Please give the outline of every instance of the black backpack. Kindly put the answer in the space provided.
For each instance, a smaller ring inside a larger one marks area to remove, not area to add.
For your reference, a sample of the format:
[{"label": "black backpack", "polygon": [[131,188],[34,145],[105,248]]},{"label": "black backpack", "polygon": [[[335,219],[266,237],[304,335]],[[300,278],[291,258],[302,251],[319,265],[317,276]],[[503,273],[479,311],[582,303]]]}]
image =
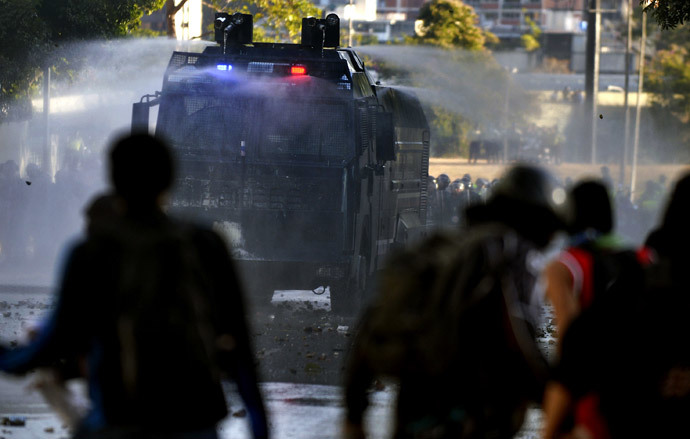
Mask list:
[{"label": "black backpack", "polygon": [[119,283],[116,290],[117,304],[116,314],[117,334],[121,348],[120,358],[123,383],[134,413],[140,413],[144,423],[184,416],[184,420],[194,423],[196,416],[200,422],[224,416],[226,409],[222,390],[215,346],[216,338],[214,310],[210,298],[212,286],[207,278],[193,238],[195,232],[191,228],[170,222],[157,229],[121,240],[125,243],[119,271]]},{"label": "black backpack", "polygon": [[470,232],[439,232],[417,245],[392,256],[380,274],[378,295],[364,315],[357,335],[355,355],[365,358],[371,370],[376,374],[397,378],[414,376],[433,377],[462,374],[458,367],[465,369],[466,378],[471,381],[475,372],[509,376],[522,373],[522,385],[535,391],[529,396],[539,399],[546,374],[546,363],[534,340],[534,326],[525,310],[526,298],[520,297],[536,278],[526,274],[525,259],[529,246],[511,230],[498,224],[474,227]]}]

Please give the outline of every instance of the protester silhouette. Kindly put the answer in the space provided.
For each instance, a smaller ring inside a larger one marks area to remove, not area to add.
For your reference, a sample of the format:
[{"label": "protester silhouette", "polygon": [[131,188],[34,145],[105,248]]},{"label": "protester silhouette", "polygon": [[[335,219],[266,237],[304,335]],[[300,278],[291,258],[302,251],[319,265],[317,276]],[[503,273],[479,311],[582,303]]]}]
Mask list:
[{"label": "protester silhouette", "polygon": [[522,425],[528,403],[540,401],[547,374],[546,362],[535,341],[541,294],[534,290],[538,273],[533,266],[541,249],[545,248],[562,223],[555,204],[565,198],[551,176],[539,168],[519,165],[511,169],[492,190],[489,201],[468,207],[464,229],[440,231],[412,249],[391,257],[379,280],[378,296],[364,314],[348,359],[345,381],[346,409],[345,435],[347,439],[364,438],[366,433],[362,421],[368,402],[367,390],[376,379],[391,378],[399,383],[394,438],[399,439],[512,437]]},{"label": "protester silhouette", "polygon": [[[690,201],[690,176],[686,176],[677,184],[661,225],[647,240],[648,247],[655,255],[651,264],[631,264],[605,294],[600,296],[572,322],[563,337],[562,355],[552,375],[553,379],[570,398],[575,399],[590,392],[599,394],[599,407],[611,438],[646,437],[690,437],[690,422],[687,415],[690,411],[690,349],[686,346],[690,334],[690,322],[687,318],[687,312],[690,307],[690,279],[686,273],[690,260],[687,250],[690,240],[687,205]],[[550,417],[559,412],[558,407],[546,405],[546,425],[554,424]],[[545,431],[544,437],[555,437],[552,431]],[[561,399],[561,405],[567,403],[567,399]]]},{"label": "protester silhouette", "polygon": [[118,140],[110,152],[110,177],[115,196],[99,200],[89,210],[91,221],[88,236],[70,250],[59,287],[56,307],[36,339],[27,346],[0,352],[0,370],[18,374],[66,360],[85,357],[91,409],[74,433],[76,438],[217,438],[216,425],[228,412],[221,379],[234,378],[246,406],[254,438],[268,438],[266,414],[257,383],[240,286],[227,248],[219,236],[205,228],[176,221],[162,212],[161,203],[173,180],[173,159],[164,141],[145,134],[135,134]]},{"label": "protester silhouette", "polygon": [[[614,216],[607,184],[604,180],[585,180],[577,183],[569,189],[568,200],[569,212],[568,231],[569,239],[567,247],[546,267],[544,274],[546,298],[552,303],[559,336],[565,333],[570,323],[584,309],[588,308],[601,294],[606,294],[608,286],[615,282],[623,269],[637,257],[633,251],[624,249],[622,242],[614,233]],[[559,430],[571,430],[580,434],[584,432],[593,439],[608,438],[607,428],[599,410],[598,395],[593,391],[571,402],[571,397],[559,384],[553,383],[547,386],[545,401],[547,415],[544,430],[547,437],[554,437]]]}]

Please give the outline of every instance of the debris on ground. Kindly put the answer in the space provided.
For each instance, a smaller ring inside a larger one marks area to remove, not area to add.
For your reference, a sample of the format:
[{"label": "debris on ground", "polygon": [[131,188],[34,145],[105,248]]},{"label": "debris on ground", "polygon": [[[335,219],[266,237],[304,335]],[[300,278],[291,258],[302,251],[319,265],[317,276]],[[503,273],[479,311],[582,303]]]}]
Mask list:
[{"label": "debris on ground", "polygon": [[245,409],[242,409],[232,413],[232,417],[238,418],[242,418],[246,417],[247,413]]},{"label": "debris on ground", "polygon": [[26,424],[26,418],[23,416],[10,416],[8,417],[4,417],[0,420],[0,424],[4,426],[25,426]]}]

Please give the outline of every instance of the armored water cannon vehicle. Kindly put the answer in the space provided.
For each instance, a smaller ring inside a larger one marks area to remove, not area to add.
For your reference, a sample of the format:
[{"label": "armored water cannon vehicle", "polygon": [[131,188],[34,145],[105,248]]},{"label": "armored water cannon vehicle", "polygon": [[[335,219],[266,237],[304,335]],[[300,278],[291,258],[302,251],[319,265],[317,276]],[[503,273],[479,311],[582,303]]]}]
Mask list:
[{"label": "armored water cannon vehicle", "polygon": [[215,22],[215,45],[207,46],[202,53],[174,52],[165,73],[161,90],[133,105],[132,129],[148,129],[150,106],[159,106],[155,131],[169,140],[178,160],[177,182],[169,204],[171,212],[206,220],[230,238],[239,270],[254,303],[268,302],[275,289],[313,289],[328,285],[334,311],[353,312],[388,252],[426,231],[429,130],[422,108],[415,95],[375,83],[354,49],[339,47],[339,19],[334,13],[324,18],[303,18],[301,44],[253,42],[252,15],[218,13]]}]

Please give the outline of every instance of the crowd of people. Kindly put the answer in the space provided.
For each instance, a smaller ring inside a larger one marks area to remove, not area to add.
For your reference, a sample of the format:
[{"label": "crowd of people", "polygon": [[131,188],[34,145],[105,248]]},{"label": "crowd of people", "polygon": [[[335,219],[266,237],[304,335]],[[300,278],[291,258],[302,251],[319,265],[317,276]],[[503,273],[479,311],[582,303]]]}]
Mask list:
[{"label": "crowd of people", "polygon": [[[688,281],[684,271],[688,263],[690,174],[677,183],[661,224],[638,248],[628,248],[614,235],[615,203],[605,167],[600,179],[564,183],[536,165],[515,165],[494,182],[465,175],[453,182],[445,173],[429,180],[429,219],[437,228],[430,236],[391,256],[378,278],[375,295],[363,311],[344,368],[345,417],[342,434],[345,439],[366,439],[364,416],[377,379],[393,379],[398,386],[393,438],[398,439],[511,438],[521,429],[529,405],[540,404],[544,409],[543,438],[690,437],[690,351],[684,344],[690,334]],[[161,201],[173,182],[174,162],[165,143],[145,133],[120,138],[109,151],[110,190],[92,202],[86,211],[88,226],[83,237],[69,249],[59,284],[56,306],[29,344],[13,348],[0,345],[0,371],[19,374],[42,367],[56,369],[66,376],[87,379],[91,406],[74,427],[76,439],[217,438],[216,424],[228,414],[221,379],[234,378],[245,404],[253,438],[269,438],[270,425],[259,388],[242,290],[225,242],[210,229],[178,221],[163,212]],[[544,300],[552,302],[559,332],[556,358],[548,359],[536,340]],[[549,264],[542,264],[546,250],[558,234],[567,236],[568,246]],[[660,188],[650,183],[650,193]]]},{"label": "crowd of people", "polygon": [[[600,178],[605,185],[612,201],[617,220],[616,230],[621,239],[630,243],[641,243],[645,235],[656,223],[664,201],[668,194],[666,175],[660,174],[657,180],[646,180],[642,193],[631,199],[629,187],[615,184],[607,166],[602,166]],[[434,227],[455,227],[463,224],[463,214],[465,208],[476,203],[485,203],[491,193],[492,187],[498,183],[499,179],[489,179],[481,177],[474,179],[467,173],[453,180],[443,172],[436,177],[430,175],[428,179],[427,192],[428,196],[427,223]],[[569,176],[561,180],[557,180],[556,184],[565,189],[571,188],[575,182]]]},{"label": "crowd of people", "polygon": [[[690,437],[690,351],[684,343],[690,335],[690,325],[684,315],[690,307],[687,276],[682,273],[688,258],[686,251],[690,175],[683,177],[676,185],[660,226],[648,235],[640,247],[629,247],[614,233],[615,209],[606,167],[601,178],[564,184],[535,167],[517,166],[489,186],[485,197],[461,204],[460,223],[453,222],[422,243],[390,260],[381,277],[378,294],[364,316],[350,357],[346,377],[346,438],[354,439],[367,437],[362,420],[369,402],[367,390],[376,379],[393,378],[399,387],[394,438],[511,438],[518,432],[530,403],[544,408],[542,438],[585,438]],[[556,358],[547,359],[535,340],[539,306],[545,300],[553,305],[558,338]],[[558,257],[542,267],[537,256],[558,235],[567,235],[567,244]],[[663,180],[646,185],[656,195]],[[436,195],[447,189],[439,184]]]},{"label": "crowd of people", "polygon": [[526,162],[538,164],[561,164],[562,158],[564,139],[557,125],[543,127],[532,123],[521,129],[514,126],[502,133],[497,130],[483,132],[476,128],[472,134],[472,139],[469,144],[468,163],[475,164],[481,159],[485,159],[487,163],[503,163],[505,158],[510,162]]}]

